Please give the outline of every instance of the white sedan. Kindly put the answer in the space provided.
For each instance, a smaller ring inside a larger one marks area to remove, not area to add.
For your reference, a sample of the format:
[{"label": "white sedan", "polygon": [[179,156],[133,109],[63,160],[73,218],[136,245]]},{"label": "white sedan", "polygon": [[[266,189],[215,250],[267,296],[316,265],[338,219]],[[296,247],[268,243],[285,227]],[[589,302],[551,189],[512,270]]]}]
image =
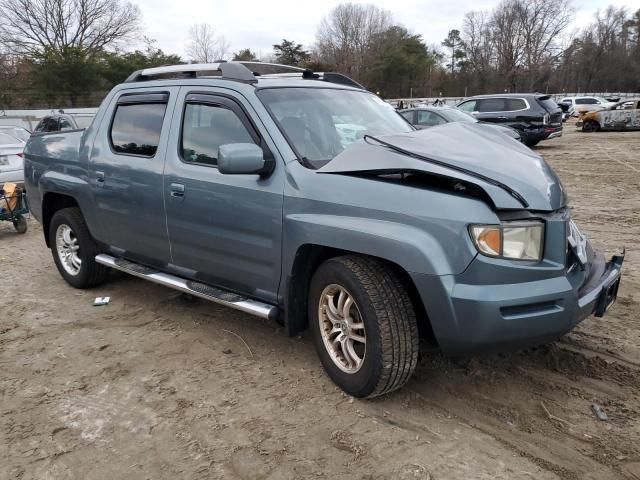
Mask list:
[{"label": "white sedan", "polygon": [[0,186],[6,182],[23,183],[23,153],[25,142],[5,133],[0,132]]}]

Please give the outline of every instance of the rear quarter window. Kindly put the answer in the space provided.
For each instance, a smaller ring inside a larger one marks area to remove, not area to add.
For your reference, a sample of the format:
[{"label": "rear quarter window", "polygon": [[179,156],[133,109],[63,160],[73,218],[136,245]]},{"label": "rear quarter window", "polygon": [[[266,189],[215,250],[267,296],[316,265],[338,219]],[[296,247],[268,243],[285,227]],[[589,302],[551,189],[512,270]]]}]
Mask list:
[{"label": "rear quarter window", "polygon": [[549,97],[545,97],[541,98],[536,99],[540,105],[548,112],[554,112],[558,110],[560,108],[554,100]]},{"label": "rear quarter window", "polygon": [[166,103],[134,103],[130,104],[120,104],[116,108],[110,131],[110,138],[113,149],[116,153],[153,157],[156,153],[160,137],[166,107]]}]

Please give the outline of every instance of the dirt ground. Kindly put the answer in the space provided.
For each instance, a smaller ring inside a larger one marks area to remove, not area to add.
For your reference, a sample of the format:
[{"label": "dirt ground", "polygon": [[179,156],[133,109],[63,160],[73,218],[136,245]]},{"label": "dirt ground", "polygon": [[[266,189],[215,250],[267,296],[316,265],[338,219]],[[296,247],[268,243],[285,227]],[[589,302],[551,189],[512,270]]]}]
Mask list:
[{"label": "dirt ground", "polygon": [[[537,150],[552,164],[564,182],[580,226],[609,255],[625,244],[628,253],[618,302],[604,319],[591,318],[555,344],[508,354],[455,362],[425,351],[413,380],[401,391],[373,401],[362,401],[343,395],[324,374],[308,337],[288,338],[277,324],[177,294],[172,290],[117,273],[105,286],[89,291],[77,291],[63,283],[43,242],[40,226],[31,219],[27,235],[16,235],[8,222],[0,226],[0,479],[172,479],[181,478],[277,479],[320,478],[353,479],[640,479],[640,264],[637,254],[640,243],[640,132],[584,134],[567,125],[563,138],[543,143]],[[600,422],[592,410],[592,403],[601,405],[610,420]],[[108,307],[92,307],[95,296],[111,296]]]}]

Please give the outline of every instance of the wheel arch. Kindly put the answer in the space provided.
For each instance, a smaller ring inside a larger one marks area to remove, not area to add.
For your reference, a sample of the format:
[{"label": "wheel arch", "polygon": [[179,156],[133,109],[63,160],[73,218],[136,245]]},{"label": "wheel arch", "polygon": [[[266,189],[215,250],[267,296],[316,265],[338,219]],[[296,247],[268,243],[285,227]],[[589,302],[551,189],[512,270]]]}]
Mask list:
[{"label": "wheel arch", "polygon": [[65,208],[80,207],[77,201],[73,196],[52,192],[48,192],[43,196],[42,205],[42,223],[44,236],[47,247],[51,248],[49,237],[49,228],[52,217],[58,211]]},{"label": "wheel arch", "polygon": [[308,325],[307,311],[310,281],[314,273],[323,262],[332,258],[348,255],[361,256],[375,259],[386,265],[396,274],[407,291],[409,295],[416,314],[420,336],[435,345],[436,341],[427,312],[415,284],[407,271],[400,265],[390,260],[376,256],[364,254],[354,251],[311,243],[307,243],[299,246],[295,254],[291,271],[286,280],[284,319],[285,327],[289,335],[295,335],[306,329]]}]

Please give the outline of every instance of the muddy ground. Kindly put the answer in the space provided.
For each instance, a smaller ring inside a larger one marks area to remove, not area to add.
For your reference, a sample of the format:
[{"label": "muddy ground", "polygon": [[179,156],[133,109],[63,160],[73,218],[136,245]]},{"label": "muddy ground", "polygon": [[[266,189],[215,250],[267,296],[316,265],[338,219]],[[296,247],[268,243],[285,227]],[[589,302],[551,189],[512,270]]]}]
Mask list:
[{"label": "muddy ground", "polygon": [[[363,479],[640,479],[640,260],[640,133],[579,133],[569,126],[563,138],[543,143],[537,150],[555,167],[568,190],[577,220],[596,244],[611,253],[624,244],[628,252],[619,300],[605,319],[591,318],[554,345],[456,363],[426,351],[412,381],[401,391],[373,401],[360,401],[343,395],[324,374],[308,337],[288,338],[278,325],[202,301],[193,301],[166,288],[116,273],[108,284],[89,292],[70,289],[57,273],[39,227],[33,220],[26,236],[16,235],[9,223],[0,226],[0,479],[171,479],[182,478],[279,479],[316,478]],[[598,421],[591,408],[594,402],[602,406],[610,420]],[[111,296],[107,307],[92,307],[95,296]]]}]

